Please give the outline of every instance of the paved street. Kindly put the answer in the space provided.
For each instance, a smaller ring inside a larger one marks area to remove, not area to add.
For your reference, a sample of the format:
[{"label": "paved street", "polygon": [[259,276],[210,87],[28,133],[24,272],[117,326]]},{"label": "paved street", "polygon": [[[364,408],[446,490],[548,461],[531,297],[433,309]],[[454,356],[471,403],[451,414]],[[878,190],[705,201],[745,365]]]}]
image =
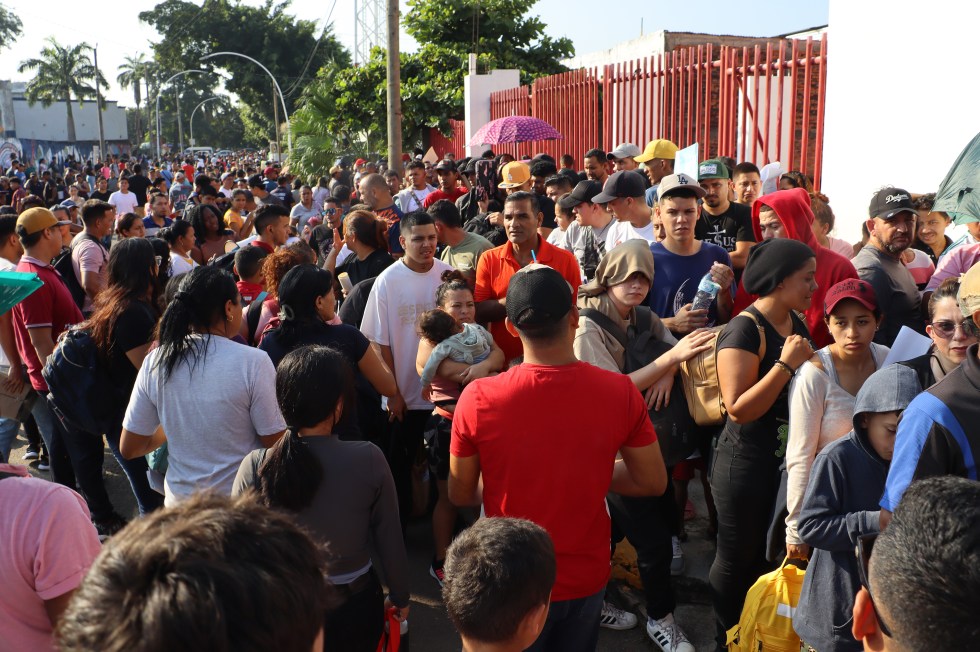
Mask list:
[{"label": "paved street", "polygon": [[[436,582],[427,574],[432,551],[431,529],[427,520],[417,520],[409,526],[407,538],[411,575],[412,593],[410,645],[418,652],[458,652],[460,647],[458,638],[445,613]],[[689,539],[684,545],[687,569],[684,576],[677,581],[679,607],[675,615],[684,630],[700,652],[713,650],[713,626],[706,585],[708,569],[713,555],[713,544],[706,539],[705,530],[707,523],[700,485],[692,480],[690,489],[699,517],[687,524]],[[618,563],[613,573],[619,578],[613,582],[611,592],[619,605],[641,615],[639,626],[629,631],[601,630],[598,652],[617,652],[658,650],[645,633],[642,594],[628,583],[630,550],[626,546],[617,553],[617,559],[625,562],[626,568]],[[136,516],[136,505],[125,476],[107,448],[105,458],[105,473],[109,494],[118,512],[129,518]],[[22,464],[27,443],[22,432],[11,454],[11,463]],[[28,465],[34,475],[47,479],[49,474],[37,470],[35,461]]]}]

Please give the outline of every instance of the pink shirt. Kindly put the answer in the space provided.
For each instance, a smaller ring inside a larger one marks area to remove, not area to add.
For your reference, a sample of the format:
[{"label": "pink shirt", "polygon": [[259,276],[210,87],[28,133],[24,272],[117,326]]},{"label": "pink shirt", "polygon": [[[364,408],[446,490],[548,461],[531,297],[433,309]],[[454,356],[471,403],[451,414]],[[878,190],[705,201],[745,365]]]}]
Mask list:
[{"label": "pink shirt", "polygon": [[59,484],[30,477],[26,467],[0,464],[0,472],[14,474],[22,477],[0,479],[0,503],[3,507],[3,516],[0,521],[0,630],[3,634],[3,647],[13,650],[53,650],[52,627],[43,602],[77,589],[100,550],[100,543],[85,502],[79,494]]},{"label": "pink shirt", "polygon": [[977,244],[965,244],[950,250],[941,257],[937,267],[924,290],[933,293],[946,278],[957,278],[968,271],[975,263],[980,262],[980,243]]}]

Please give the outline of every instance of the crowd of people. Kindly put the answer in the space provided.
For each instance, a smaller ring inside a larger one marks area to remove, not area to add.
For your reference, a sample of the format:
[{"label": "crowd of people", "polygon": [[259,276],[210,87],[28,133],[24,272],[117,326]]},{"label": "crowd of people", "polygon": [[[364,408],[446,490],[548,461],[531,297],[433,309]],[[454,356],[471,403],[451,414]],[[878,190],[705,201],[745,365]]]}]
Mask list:
[{"label": "crowd of people", "polygon": [[[430,162],[406,154],[399,168],[361,159],[308,181],[250,155],[196,159],[14,162],[0,182],[0,270],[33,273],[44,285],[0,317],[3,388],[15,395],[27,384],[36,396],[27,419],[0,418],[0,602],[0,629],[11,649],[282,649],[376,650],[387,620],[407,621],[411,594],[404,531],[411,518],[432,519],[430,572],[466,650],[595,650],[600,628],[631,629],[639,618],[607,598],[611,552],[624,537],[633,545],[645,594],[645,633],[664,652],[694,652],[676,615],[675,577],[683,574],[689,482],[701,473],[715,551],[709,579],[715,622],[683,625],[715,630],[718,649],[727,649],[754,581],[789,558],[807,572],[792,624],[803,645],[817,651],[971,649],[980,641],[976,573],[969,571],[978,554],[976,388],[980,386],[980,215],[957,238],[948,215],[933,210],[934,196],[888,187],[873,191],[861,243],[837,239],[831,202],[799,171],[764,180],[755,164],[720,158],[700,162],[697,177],[673,171],[677,145],[663,139],[572,157],[483,155]],[[68,333],[85,333],[111,389],[98,402],[107,419],[89,428],[48,376]],[[103,463],[106,444],[129,480],[139,515],[121,515],[106,490]],[[688,386],[693,366],[711,367],[715,407]],[[21,429],[35,472],[7,463]],[[894,344],[909,331],[920,334],[914,355]]]}]

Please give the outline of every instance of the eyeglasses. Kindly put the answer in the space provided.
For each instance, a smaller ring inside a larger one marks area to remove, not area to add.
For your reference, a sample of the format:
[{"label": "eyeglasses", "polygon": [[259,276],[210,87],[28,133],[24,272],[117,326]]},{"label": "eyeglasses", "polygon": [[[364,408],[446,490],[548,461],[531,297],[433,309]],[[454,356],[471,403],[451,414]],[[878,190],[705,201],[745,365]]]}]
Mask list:
[{"label": "eyeglasses", "polygon": [[338,212],[336,208],[327,208],[323,210],[326,215],[334,215]]},{"label": "eyeglasses", "polygon": [[858,572],[860,581],[862,585],[867,591],[876,617],[882,633],[889,638],[893,638],[891,631],[885,623],[875,604],[875,600],[869,583],[868,576],[869,561],[872,553],[874,544],[878,535],[878,533],[859,536],[855,552],[858,562]]},{"label": "eyeglasses", "polygon": [[960,322],[955,322],[951,320],[939,320],[931,323],[932,328],[936,335],[943,339],[951,339],[955,334],[958,327],[961,330],[964,336],[977,338],[977,326],[970,320],[964,320]]}]

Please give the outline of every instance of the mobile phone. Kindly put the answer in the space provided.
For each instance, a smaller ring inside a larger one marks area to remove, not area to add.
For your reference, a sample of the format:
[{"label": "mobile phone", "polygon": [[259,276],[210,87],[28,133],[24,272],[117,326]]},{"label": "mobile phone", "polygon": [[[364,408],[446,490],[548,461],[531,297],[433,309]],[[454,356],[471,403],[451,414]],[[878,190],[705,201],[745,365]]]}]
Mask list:
[{"label": "mobile phone", "polygon": [[492,160],[485,159],[481,159],[476,162],[476,179],[477,197],[478,201],[485,201],[495,196],[495,190],[496,180]]}]

